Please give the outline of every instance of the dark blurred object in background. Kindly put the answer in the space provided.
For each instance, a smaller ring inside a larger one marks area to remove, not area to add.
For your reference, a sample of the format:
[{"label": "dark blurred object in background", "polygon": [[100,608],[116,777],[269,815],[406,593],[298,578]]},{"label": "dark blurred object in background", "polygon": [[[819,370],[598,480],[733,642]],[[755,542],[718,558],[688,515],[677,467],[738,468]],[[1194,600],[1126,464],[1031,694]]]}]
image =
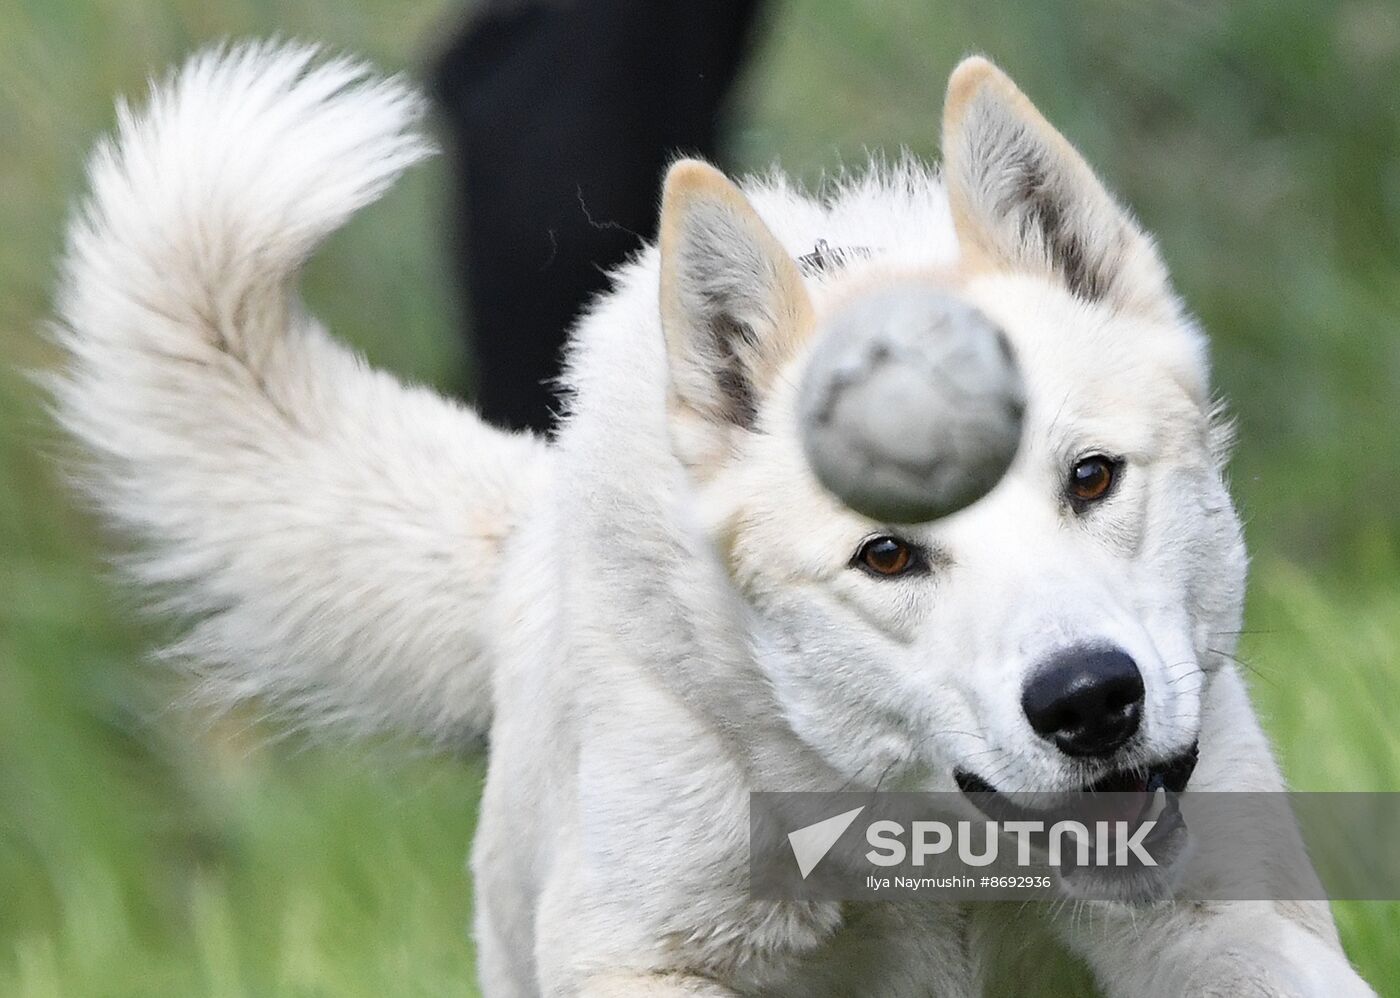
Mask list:
[{"label": "dark blurred object in background", "polygon": [[445,118],[457,200],[453,227],[456,276],[470,304],[477,373],[476,402],[485,419],[510,428],[550,429],[557,406],[556,376],[567,331],[581,306],[605,284],[605,274],[654,232],[659,183],[664,168],[679,152],[716,158],[720,113],[746,53],[759,0],[695,3],[684,0],[558,0],[538,3],[497,2],[472,18],[435,64],[430,85]]}]

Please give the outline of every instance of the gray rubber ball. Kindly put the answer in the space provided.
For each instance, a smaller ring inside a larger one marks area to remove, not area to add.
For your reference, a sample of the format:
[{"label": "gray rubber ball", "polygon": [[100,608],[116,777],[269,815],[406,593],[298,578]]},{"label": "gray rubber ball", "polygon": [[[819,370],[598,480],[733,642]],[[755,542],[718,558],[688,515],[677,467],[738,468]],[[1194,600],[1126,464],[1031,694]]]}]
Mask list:
[{"label": "gray rubber ball", "polygon": [[820,330],[800,389],[799,416],[806,455],[819,481],[854,510],[877,520],[896,523],[922,522],[946,516],[978,500],[995,486],[1012,462],[1020,440],[1025,396],[1022,380],[1004,334],[978,310],[941,291],[922,286],[892,287],[857,297],[832,316]]}]

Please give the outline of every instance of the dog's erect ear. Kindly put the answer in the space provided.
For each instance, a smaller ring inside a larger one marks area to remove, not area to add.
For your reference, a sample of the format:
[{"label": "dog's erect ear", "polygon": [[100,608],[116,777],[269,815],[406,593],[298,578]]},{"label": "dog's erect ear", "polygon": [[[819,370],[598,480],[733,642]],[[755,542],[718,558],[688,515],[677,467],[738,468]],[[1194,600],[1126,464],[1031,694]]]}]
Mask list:
[{"label": "dog's erect ear", "polygon": [[752,429],[759,399],[810,328],[811,306],[796,263],[778,242],[737,187],[715,169],[699,161],[683,160],[673,166],[666,177],[660,223],[661,281],[661,313],[668,354],[673,402],[725,436],[731,428]]},{"label": "dog's erect ear", "polygon": [[970,57],[957,66],[949,81],[943,120],[944,169],[953,217],[962,252],[972,268],[1026,271],[1057,276],[1075,295],[1123,309],[1154,314],[1171,314],[1176,307],[1165,270],[1150,239],[1104,187],[1078,152],[1052,127],[1008,77],[984,58]]}]

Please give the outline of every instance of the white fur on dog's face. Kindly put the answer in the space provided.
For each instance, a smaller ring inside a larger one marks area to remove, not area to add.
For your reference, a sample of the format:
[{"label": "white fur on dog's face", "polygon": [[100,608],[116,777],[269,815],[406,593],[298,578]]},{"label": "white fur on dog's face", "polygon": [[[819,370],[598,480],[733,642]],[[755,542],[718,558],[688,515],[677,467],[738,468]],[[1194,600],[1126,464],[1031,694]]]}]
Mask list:
[{"label": "white fur on dog's face", "polygon": [[[790,390],[777,392],[743,455],[705,488],[706,507],[717,520],[735,525],[726,552],[736,582],[756,608],[767,638],[760,657],[798,733],[843,772],[860,782],[945,787],[954,768],[969,769],[1003,790],[1070,789],[1103,774],[1071,760],[1033,732],[1021,708],[1021,693],[1032,672],[1060,650],[1108,643],[1129,652],[1144,676],[1146,698],[1142,728],[1130,754],[1112,765],[1165,760],[1188,749],[1197,737],[1204,680],[1216,650],[1231,650],[1243,564],[1237,524],[1211,447],[1209,413],[1191,393],[1195,348],[1188,332],[1117,317],[1038,278],[989,277],[972,282],[967,293],[1003,325],[1020,358],[1028,389],[1025,437],[1014,466],[989,496],[945,520],[912,528],[875,524],[843,508],[811,480],[797,442]],[[885,532],[915,542],[931,553],[929,573],[881,579],[849,565],[863,540]],[[1068,471],[1078,457],[1106,453],[1125,461],[1117,489],[1103,503],[1078,514],[1064,496]]]},{"label": "white fur on dog's face", "polygon": [[[672,425],[677,451],[695,475],[702,512],[735,582],[755,610],[756,654],[795,732],[856,784],[951,789],[955,770],[969,771],[1002,790],[1069,790],[1125,766],[1153,764],[1187,752],[1197,738],[1207,674],[1233,649],[1245,565],[1239,525],[1225,488],[1201,334],[1180,311],[1151,242],[1104,190],[1087,166],[1003,75],[975,61],[953,77],[945,117],[945,187],[961,252],[951,268],[909,267],[876,251],[837,276],[803,282],[794,265],[739,193],[689,164],[673,175],[662,223],[662,301],[672,372]],[[905,280],[936,284],[979,308],[1005,330],[1028,389],[1024,437],[1013,468],[988,496],[943,521],[900,529],[863,519],[823,492],[804,462],[796,419],[796,391],[814,329],[836,301]],[[1147,690],[1138,735],[1112,760],[1073,760],[1032,730],[1020,703],[1028,677],[1058,652],[1108,644],[1130,654]],[[928,571],[882,579],[851,565],[863,541],[888,533],[915,544],[928,553]],[[1075,461],[1096,453],[1122,460],[1117,486],[1106,500],[1079,511],[1068,502],[1065,485]]]}]

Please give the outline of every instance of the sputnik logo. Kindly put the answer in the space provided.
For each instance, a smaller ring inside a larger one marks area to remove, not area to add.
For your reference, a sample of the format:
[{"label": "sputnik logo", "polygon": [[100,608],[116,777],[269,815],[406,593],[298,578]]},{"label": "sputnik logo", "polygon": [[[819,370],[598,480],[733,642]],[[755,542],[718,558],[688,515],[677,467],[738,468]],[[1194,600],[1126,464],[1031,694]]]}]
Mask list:
[{"label": "sputnik logo", "polygon": [[789,833],[788,838],[802,878],[805,880],[864,809],[864,805]]}]

